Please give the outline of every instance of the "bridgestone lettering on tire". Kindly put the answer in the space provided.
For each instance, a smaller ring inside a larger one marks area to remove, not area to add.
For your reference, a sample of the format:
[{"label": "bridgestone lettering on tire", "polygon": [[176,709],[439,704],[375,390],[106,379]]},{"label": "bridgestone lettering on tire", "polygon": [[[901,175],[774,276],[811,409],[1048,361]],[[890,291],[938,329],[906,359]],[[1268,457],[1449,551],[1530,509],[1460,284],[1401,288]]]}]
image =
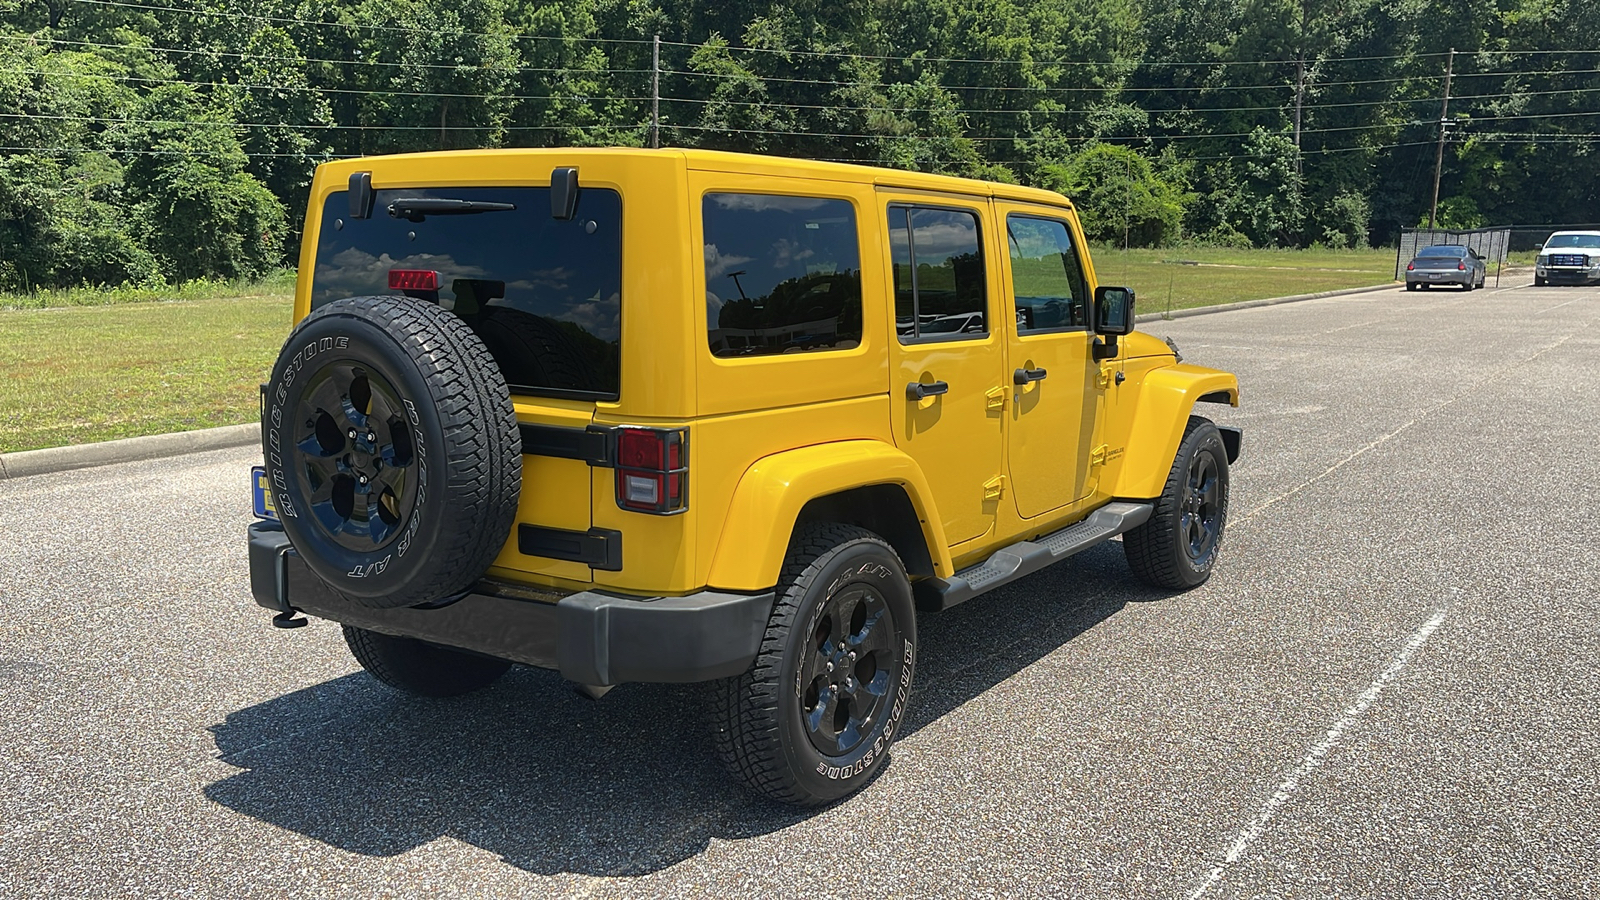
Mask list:
[{"label": "bridgestone lettering on tire", "polygon": [[435,305],[407,297],[378,296],[340,299],[313,311],[291,334],[274,368],[263,403],[263,444],[268,476],[283,526],[296,552],[323,581],[353,601],[378,609],[432,603],[460,594],[478,580],[507,541],[521,489],[521,443],[507,386],[482,341],[457,317]]},{"label": "bridgestone lettering on tire", "polygon": [[716,750],[734,776],[755,792],[777,801],[811,807],[843,797],[865,785],[879,770],[904,721],[916,662],[916,632],[911,588],[899,556],[875,534],[855,526],[830,524],[802,527],[794,535],[781,573],[777,596],[759,655],[748,673],[713,685]]},{"label": "bridgestone lettering on tire", "polygon": [[1220,554],[1228,510],[1229,474],[1226,450],[1218,429],[1206,418],[1191,416],[1162,493],[1148,522],[1123,535],[1124,552],[1131,569],[1142,579],[1158,587],[1185,591],[1207,581]]}]

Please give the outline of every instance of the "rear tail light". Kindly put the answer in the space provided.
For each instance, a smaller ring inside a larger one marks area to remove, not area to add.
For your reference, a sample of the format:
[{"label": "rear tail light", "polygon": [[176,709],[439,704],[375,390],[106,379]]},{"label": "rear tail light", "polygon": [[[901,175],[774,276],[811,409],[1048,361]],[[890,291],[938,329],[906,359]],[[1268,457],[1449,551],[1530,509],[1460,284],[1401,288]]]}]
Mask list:
[{"label": "rear tail light", "polygon": [[1465,271],[1466,267],[1463,262],[1458,263],[1458,271]]},{"label": "rear tail light", "polygon": [[1415,271],[1415,266],[1414,262],[1410,262],[1412,263],[1408,263],[1407,268],[1408,271]]},{"label": "rear tail light", "polygon": [[616,495],[619,506],[629,510],[661,514],[670,514],[683,511],[687,505],[687,433],[683,430],[622,426],[617,429]]},{"label": "rear tail light", "polygon": [[388,273],[388,285],[391,290],[414,291],[438,291],[440,287],[440,272],[428,270],[391,269]]}]

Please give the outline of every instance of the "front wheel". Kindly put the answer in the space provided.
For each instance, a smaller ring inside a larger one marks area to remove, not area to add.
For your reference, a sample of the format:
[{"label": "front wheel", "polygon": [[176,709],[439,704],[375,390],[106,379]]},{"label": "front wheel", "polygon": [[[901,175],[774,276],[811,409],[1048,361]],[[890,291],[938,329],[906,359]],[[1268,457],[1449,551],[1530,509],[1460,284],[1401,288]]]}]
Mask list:
[{"label": "front wheel", "polygon": [[815,807],[848,795],[865,785],[878,772],[901,726],[913,678],[916,635],[912,591],[899,556],[875,534],[851,525],[822,524],[801,527],[792,539],[777,590],[777,597],[757,659],[746,674],[713,685],[716,750],[733,775],[751,790],[778,802]]},{"label": "front wheel", "polygon": [[1148,583],[1167,589],[1188,590],[1208,580],[1220,553],[1229,504],[1229,474],[1227,453],[1218,428],[1206,418],[1191,416],[1169,475],[1149,521],[1123,535],[1124,553],[1133,572]]},{"label": "front wheel", "polygon": [[1534,283],[1536,287],[1541,287],[1546,286],[1547,282],[1547,278],[1536,276]]}]

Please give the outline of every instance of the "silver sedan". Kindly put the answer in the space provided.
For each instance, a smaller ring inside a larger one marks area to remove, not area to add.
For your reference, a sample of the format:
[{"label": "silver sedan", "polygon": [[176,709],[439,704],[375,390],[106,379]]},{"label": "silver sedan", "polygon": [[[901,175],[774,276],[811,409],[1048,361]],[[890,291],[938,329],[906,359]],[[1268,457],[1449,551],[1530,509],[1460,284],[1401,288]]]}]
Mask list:
[{"label": "silver sedan", "polygon": [[1435,245],[1420,249],[1407,267],[1405,277],[1407,290],[1425,289],[1436,284],[1452,284],[1468,291],[1484,286],[1487,269],[1486,262],[1470,248],[1457,245]]}]

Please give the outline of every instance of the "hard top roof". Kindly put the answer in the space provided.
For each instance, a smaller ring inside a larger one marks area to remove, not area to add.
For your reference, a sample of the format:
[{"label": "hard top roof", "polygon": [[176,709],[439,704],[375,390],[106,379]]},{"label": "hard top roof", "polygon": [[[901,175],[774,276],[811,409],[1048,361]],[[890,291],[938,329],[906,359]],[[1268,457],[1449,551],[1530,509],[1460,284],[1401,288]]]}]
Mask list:
[{"label": "hard top roof", "polygon": [[660,149],[618,147],[587,148],[513,148],[439,151],[352,158],[322,164],[328,175],[339,177],[368,168],[380,167],[385,159],[419,162],[432,158],[451,159],[467,156],[519,156],[550,159],[553,164],[577,160],[584,156],[661,156],[681,158],[690,170],[723,171],[868,184],[889,188],[965,194],[1070,208],[1070,200],[1049,190],[952,176],[900,170],[856,164],[708,150],[670,148]]}]

